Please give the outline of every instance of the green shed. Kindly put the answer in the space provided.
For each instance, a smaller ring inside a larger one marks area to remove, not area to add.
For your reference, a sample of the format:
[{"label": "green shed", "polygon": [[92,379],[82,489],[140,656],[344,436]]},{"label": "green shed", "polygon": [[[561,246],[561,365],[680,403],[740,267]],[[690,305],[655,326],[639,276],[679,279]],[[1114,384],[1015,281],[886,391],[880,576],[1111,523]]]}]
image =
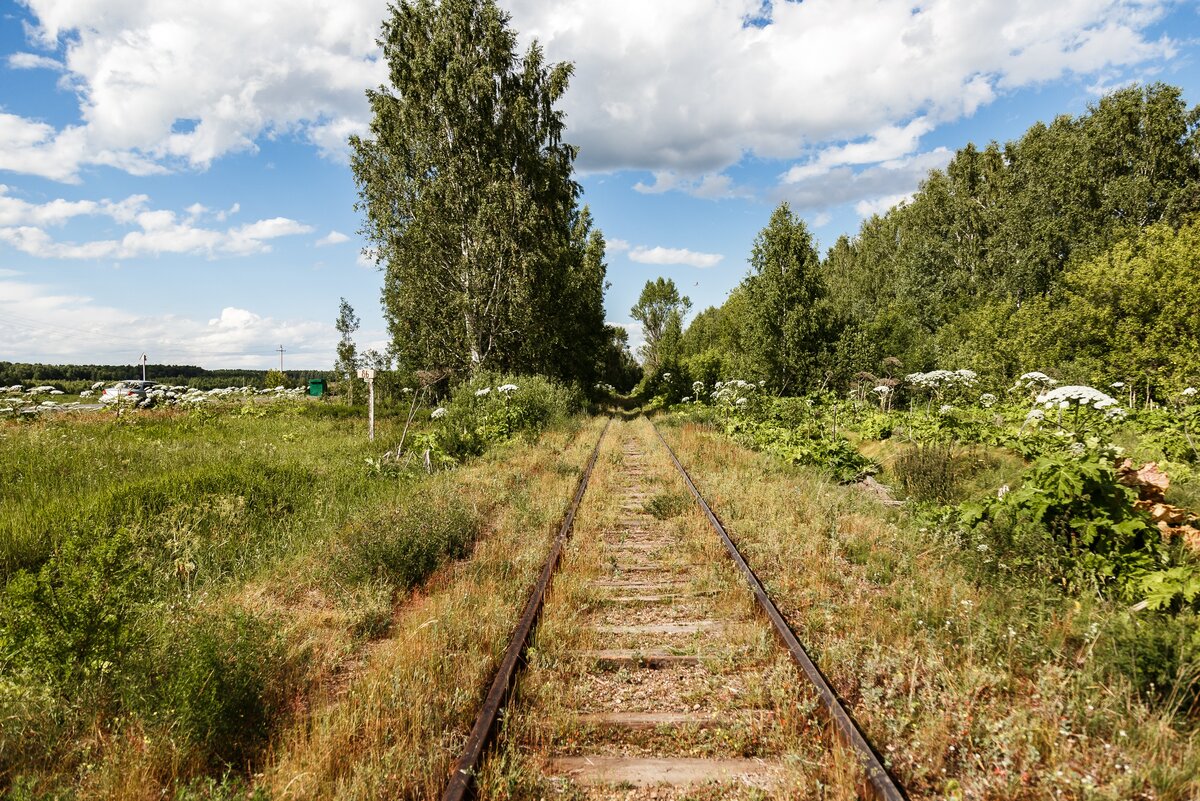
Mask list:
[{"label": "green shed", "polygon": [[308,395],[312,397],[320,397],[324,395],[326,391],[326,380],[321,378],[310,379],[308,383]]}]

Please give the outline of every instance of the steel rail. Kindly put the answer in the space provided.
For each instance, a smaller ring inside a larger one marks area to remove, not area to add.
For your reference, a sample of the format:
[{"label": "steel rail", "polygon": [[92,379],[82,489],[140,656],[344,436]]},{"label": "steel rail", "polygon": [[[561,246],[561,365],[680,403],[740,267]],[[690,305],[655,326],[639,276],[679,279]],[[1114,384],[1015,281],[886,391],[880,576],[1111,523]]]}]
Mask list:
[{"label": "steel rail", "polygon": [[442,801],[460,801],[468,797],[482,757],[494,731],[497,718],[510,692],[520,662],[544,603],[545,596],[567,540],[599,454],[600,448],[611,422],[611,416],[605,424],[587,462],[572,500],[535,586],[494,677],[484,703],[477,716],[462,754],[456,762],[442,797]]},{"label": "steel rail", "polygon": [[739,550],[721,522],[699,492],[687,471],[657,427],[651,421],[651,426],[662,443],[714,531],[720,536],[728,552],[741,571],[762,608],[794,660],[816,689],[840,739],[852,748],[864,769],[869,789],[875,797],[884,801],[905,801],[906,797],[840,699],[798,639]]}]

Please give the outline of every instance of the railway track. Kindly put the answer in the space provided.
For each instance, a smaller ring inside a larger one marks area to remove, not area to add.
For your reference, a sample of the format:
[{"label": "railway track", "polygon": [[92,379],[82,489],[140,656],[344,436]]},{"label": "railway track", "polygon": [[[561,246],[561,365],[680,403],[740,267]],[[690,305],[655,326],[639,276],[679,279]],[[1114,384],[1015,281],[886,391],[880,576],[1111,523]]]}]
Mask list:
[{"label": "railway track", "polygon": [[[804,649],[665,440],[647,419],[610,423],[599,438],[549,556],[443,796],[443,801],[470,797],[547,798],[674,798],[700,791],[703,798],[806,798],[815,790],[810,768],[823,760],[840,763],[850,794],[896,801],[905,797]],[[823,720],[838,738],[832,742]]]}]

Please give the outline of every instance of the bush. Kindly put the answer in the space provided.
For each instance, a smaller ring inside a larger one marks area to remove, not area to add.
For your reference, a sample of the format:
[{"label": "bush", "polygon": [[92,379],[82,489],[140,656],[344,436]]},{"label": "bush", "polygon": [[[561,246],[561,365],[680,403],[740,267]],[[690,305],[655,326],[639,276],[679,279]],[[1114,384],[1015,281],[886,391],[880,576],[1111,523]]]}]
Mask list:
[{"label": "bush", "polygon": [[504,377],[485,373],[456,389],[444,407],[446,411],[434,433],[433,438],[422,443],[432,451],[459,460],[482,454],[490,444],[518,435],[535,437],[550,427],[562,423],[585,408],[586,400],[579,388],[565,386],[552,380],[537,376]]},{"label": "bush", "polygon": [[199,619],[184,627],[181,639],[167,634],[163,697],[156,707],[169,710],[174,726],[198,752],[208,767],[245,767],[268,741],[272,727],[280,725],[288,681],[278,678],[286,669],[283,644],[268,622],[238,610],[217,616]]},{"label": "bush", "polygon": [[1181,714],[1193,715],[1200,711],[1200,615],[1186,614],[1172,617],[1160,615],[1136,615],[1127,613],[1117,618],[1111,632],[1112,650],[1101,650],[1097,655],[1103,664],[1103,672],[1128,677],[1140,694],[1149,699],[1171,705]]},{"label": "bush", "polygon": [[20,570],[9,581],[0,600],[0,660],[6,668],[18,670],[60,688],[83,683],[92,688],[105,688],[117,683],[127,666],[127,658],[144,648],[144,632],[136,625],[136,610],[149,591],[150,575],[135,550],[134,538],[127,528],[118,528],[105,537],[76,533],[64,538],[58,551],[35,572]]},{"label": "bush", "polygon": [[446,560],[463,556],[480,531],[480,517],[462,498],[443,489],[429,489],[418,492],[406,504],[387,515],[356,523],[345,535],[339,538],[331,565],[331,577],[340,583],[380,581],[395,589],[408,589],[419,582]]},{"label": "bush", "polygon": [[952,446],[945,443],[922,443],[905,448],[896,457],[893,469],[906,495],[917,502],[949,503],[958,496],[958,491],[964,472]]},{"label": "bush", "polygon": [[964,503],[956,511],[959,527],[980,545],[995,551],[996,558],[1015,569],[1032,568],[1072,592],[1109,591],[1124,600],[1140,600],[1152,591],[1155,607],[1169,606],[1197,574],[1195,564],[1179,553],[1179,546],[1170,547],[1145,513],[1133,507],[1137,492],[1118,482],[1111,452],[1093,442],[1073,452],[1041,457],[1030,467],[1020,488],[980,503]]}]

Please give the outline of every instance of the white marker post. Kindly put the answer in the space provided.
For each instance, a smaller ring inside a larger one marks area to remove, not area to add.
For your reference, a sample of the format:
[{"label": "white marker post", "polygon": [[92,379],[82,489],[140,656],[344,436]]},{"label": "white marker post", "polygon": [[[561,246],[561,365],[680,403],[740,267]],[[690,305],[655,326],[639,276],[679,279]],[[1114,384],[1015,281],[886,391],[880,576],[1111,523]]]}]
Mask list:
[{"label": "white marker post", "polygon": [[369,440],[374,441],[374,393],[373,384],[376,371],[373,369],[359,369],[357,373],[358,377],[366,381],[368,386],[369,396]]}]

